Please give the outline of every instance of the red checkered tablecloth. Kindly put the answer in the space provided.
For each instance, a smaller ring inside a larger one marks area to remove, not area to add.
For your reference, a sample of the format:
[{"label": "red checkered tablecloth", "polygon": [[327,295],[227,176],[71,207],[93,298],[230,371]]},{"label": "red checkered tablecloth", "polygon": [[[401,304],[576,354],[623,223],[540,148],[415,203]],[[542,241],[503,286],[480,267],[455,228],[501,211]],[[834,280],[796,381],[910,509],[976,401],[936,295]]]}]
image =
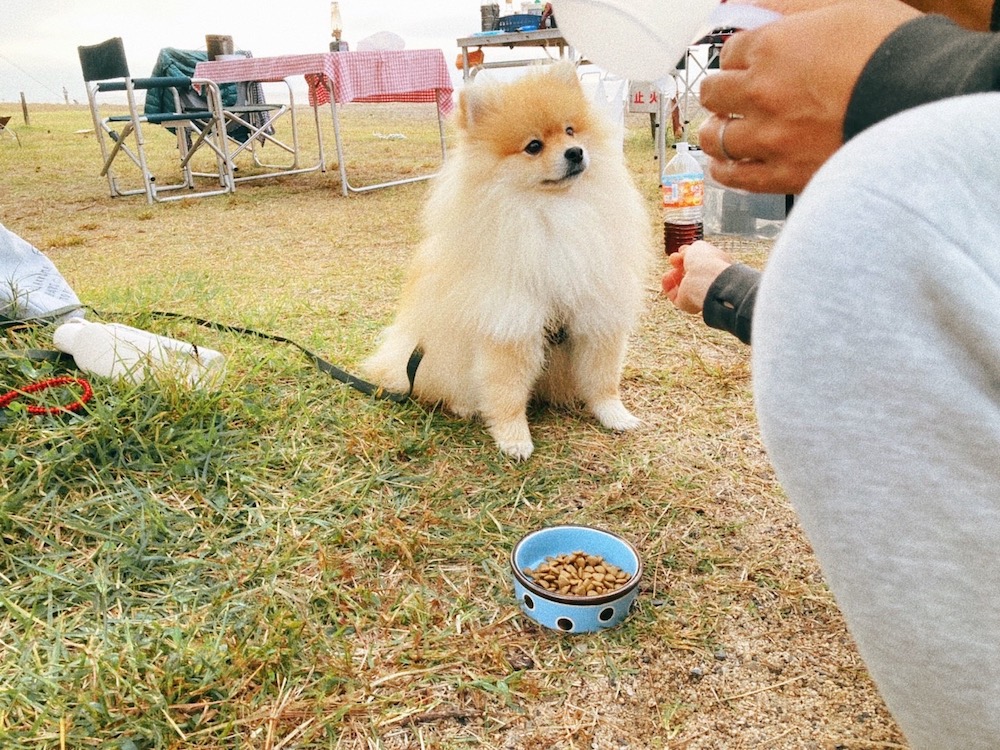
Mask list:
[{"label": "red checkered tablecloth", "polygon": [[310,105],[329,103],[328,80],[333,82],[334,99],[337,103],[358,102],[385,102],[436,103],[445,114],[451,111],[453,86],[443,53],[439,50],[404,50],[321,53],[199,62],[193,76],[221,83],[248,81],[274,82],[302,74],[308,82]]}]

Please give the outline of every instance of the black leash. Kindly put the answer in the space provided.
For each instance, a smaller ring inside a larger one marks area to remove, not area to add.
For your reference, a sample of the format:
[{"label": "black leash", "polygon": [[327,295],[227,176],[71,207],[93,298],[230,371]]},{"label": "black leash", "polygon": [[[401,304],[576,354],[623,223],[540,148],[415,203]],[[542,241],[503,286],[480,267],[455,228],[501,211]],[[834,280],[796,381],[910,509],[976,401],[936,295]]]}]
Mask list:
[{"label": "black leash", "polygon": [[[39,315],[22,318],[10,318],[0,313],[0,330],[16,327],[28,327],[51,322],[65,315],[82,309],[81,305],[70,305]],[[0,351],[0,359],[28,359],[34,361],[48,361],[66,364],[73,362],[71,355],[57,350],[26,349],[11,351]]]},{"label": "black leash", "polygon": [[[418,346],[410,355],[406,368],[409,387],[406,393],[391,392],[353,375],[325,360],[321,357],[293,340],[279,335],[266,333],[242,326],[222,323],[184,314],[165,311],[148,311],[151,316],[187,321],[208,328],[220,331],[254,336],[263,339],[294,346],[307,356],[318,369],[333,378],[369,396],[402,404],[412,398],[416,371],[424,354]],[[86,307],[101,317],[108,317],[87,306],[74,305],[41,315],[27,318],[13,319],[0,316],[0,330],[20,325],[25,326],[51,322],[66,314]],[[71,356],[59,351],[51,351],[30,349],[13,352],[0,352],[0,358],[24,358],[53,361],[73,360]]]},{"label": "black leash", "polygon": [[165,311],[149,311],[152,316],[182,320],[216,330],[254,336],[265,339],[294,346],[306,355],[318,369],[337,380],[367,395],[377,398],[389,400],[398,403],[403,403],[412,397],[416,372],[423,355],[422,351],[418,346],[411,354],[408,360],[406,369],[409,386],[408,391],[404,394],[389,391],[344,371],[293,340],[279,335],[266,333],[242,326],[220,323],[184,314]]},{"label": "black leash", "polygon": [[77,311],[83,310],[86,307],[82,305],[69,305],[38,315],[21,318],[10,318],[0,313],[0,330],[18,326],[29,327],[34,325],[53,322],[61,317]]}]

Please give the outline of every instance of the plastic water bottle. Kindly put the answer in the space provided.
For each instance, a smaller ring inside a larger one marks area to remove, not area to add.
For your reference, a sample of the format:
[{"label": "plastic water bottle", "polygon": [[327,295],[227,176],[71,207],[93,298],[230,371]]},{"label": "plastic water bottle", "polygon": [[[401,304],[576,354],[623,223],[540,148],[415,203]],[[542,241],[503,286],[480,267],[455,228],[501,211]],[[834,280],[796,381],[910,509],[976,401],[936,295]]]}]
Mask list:
[{"label": "plastic water bottle", "polygon": [[224,371],[224,356],[216,351],[120,324],[91,322],[77,316],[57,327],[52,337],[56,349],[72,355],[78,367],[85,372],[136,383],[142,381],[148,374],[165,375],[193,387],[215,388],[220,385]]},{"label": "plastic water bottle", "polygon": [[689,143],[680,140],[676,145],[677,152],[664,168],[661,178],[665,250],[668,255],[678,251],[681,246],[703,238],[704,171],[699,163],[689,152]]}]

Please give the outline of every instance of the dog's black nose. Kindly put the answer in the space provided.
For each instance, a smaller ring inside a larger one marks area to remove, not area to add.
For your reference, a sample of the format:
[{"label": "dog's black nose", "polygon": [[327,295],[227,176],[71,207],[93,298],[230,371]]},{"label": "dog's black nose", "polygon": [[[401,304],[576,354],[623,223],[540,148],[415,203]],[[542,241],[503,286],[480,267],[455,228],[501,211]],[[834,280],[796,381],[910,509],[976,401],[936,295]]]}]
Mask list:
[{"label": "dog's black nose", "polygon": [[565,151],[564,156],[567,161],[574,164],[579,164],[583,161],[584,155],[582,147],[571,147]]}]

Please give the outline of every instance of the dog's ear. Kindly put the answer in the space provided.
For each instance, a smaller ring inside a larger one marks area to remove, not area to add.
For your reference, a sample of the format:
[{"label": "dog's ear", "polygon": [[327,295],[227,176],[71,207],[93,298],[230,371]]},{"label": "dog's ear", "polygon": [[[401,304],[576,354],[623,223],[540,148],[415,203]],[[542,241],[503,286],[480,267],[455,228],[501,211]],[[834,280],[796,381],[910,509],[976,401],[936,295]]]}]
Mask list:
[{"label": "dog's ear", "polygon": [[471,130],[484,119],[498,97],[498,83],[487,80],[480,80],[467,84],[460,93],[457,117],[457,123],[460,129],[467,131]]},{"label": "dog's ear", "polygon": [[564,59],[547,66],[547,73],[557,79],[558,81],[567,85],[582,87],[578,74],[576,65],[571,61]]}]

